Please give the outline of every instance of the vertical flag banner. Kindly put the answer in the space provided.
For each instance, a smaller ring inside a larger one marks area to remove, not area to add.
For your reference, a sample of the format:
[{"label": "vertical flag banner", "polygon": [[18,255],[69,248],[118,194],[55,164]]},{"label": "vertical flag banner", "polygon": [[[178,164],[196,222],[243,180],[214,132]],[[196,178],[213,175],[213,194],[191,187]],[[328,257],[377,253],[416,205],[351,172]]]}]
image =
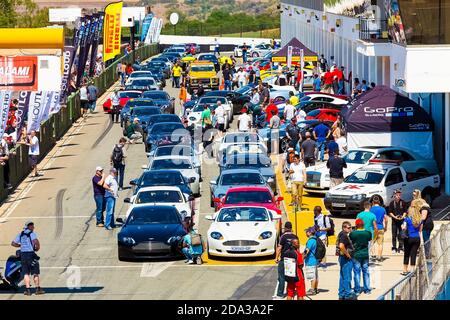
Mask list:
[{"label": "vertical flag banner", "polygon": [[151,22],[150,25],[149,32],[148,30],[147,36],[145,40],[146,45],[147,44],[151,44],[152,42],[153,36],[155,32],[157,21],[158,19],[154,17]]},{"label": "vertical flag banner", "polygon": [[104,62],[109,60],[120,54],[121,50],[121,16],[122,12],[123,2],[112,3],[106,6],[105,10],[104,27],[104,35],[103,48],[104,52],[103,56]]},{"label": "vertical flag banner", "polygon": [[3,134],[6,128],[6,124],[9,116],[9,108],[12,95],[12,91],[0,91],[0,138],[3,137]]},{"label": "vertical flag banner", "polygon": [[287,55],[287,66],[289,70],[290,70],[292,63],[292,58],[293,48],[292,46],[288,46]]},{"label": "vertical flag banner", "polygon": [[53,92],[53,96],[51,100],[50,110],[50,114],[53,114],[58,113],[61,108],[60,97],[60,92]]},{"label": "vertical flag banner", "polygon": [[160,35],[163,25],[163,20],[161,19],[157,19],[158,21],[157,25],[153,39],[153,43],[158,43],[159,41]]},{"label": "vertical flag banner", "polygon": [[20,91],[19,94],[16,116],[17,116],[17,127],[16,125],[17,133],[17,140],[19,141],[21,137],[21,132],[28,115],[28,111],[29,107],[31,92],[29,91]]},{"label": "vertical flag banner", "polygon": [[[89,63],[89,67],[91,66],[92,62],[90,58],[91,58],[90,52],[92,44],[94,40],[95,29],[98,27],[98,14],[93,14],[89,31],[87,35],[86,45],[85,54],[85,59],[84,57],[86,67]],[[95,66],[95,62],[94,60],[94,64]],[[89,70],[90,72],[90,67]]]},{"label": "vertical flag banner", "polygon": [[[98,50],[98,46],[100,41],[100,34],[102,34],[104,21],[104,14],[105,13],[101,12],[99,14],[97,26],[94,35],[91,54],[91,61],[96,61],[97,57]],[[90,65],[90,69],[89,74],[90,77],[93,77],[95,73],[95,63]]]},{"label": "vertical flag banner", "polygon": [[43,111],[40,117],[39,122],[40,123],[44,122],[49,118],[51,105],[52,105],[52,101],[54,93],[55,92],[49,91],[46,94],[44,102],[44,106]]},{"label": "vertical flag banner", "polygon": [[32,92],[30,100],[30,104],[28,112],[28,122],[27,131],[29,132],[32,130],[38,131],[40,127],[40,120],[45,108],[45,99],[48,94],[44,91],[39,91],[35,92]]},{"label": "vertical flag banner", "polygon": [[141,35],[140,41],[143,42],[146,40],[146,37],[149,31],[151,22],[153,18],[153,14],[147,14],[144,19],[143,21]]},{"label": "vertical flag banner", "polygon": [[65,46],[64,50],[63,59],[64,67],[62,80],[61,87],[61,93],[60,97],[61,103],[65,103],[65,102],[68,92],[70,77],[73,63],[75,54],[75,47],[73,46]]},{"label": "vertical flag banner", "polygon": [[77,79],[76,84],[77,88],[80,87],[83,77],[85,69],[86,61],[86,48],[88,36],[89,36],[90,28],[92,21],[92,17],[90,16],[88,17],[84,17],[86,18],[85,22],[84,31],[82,34],[80,31],[80,37],[79,41],[80,45],[79,44],[80,49],[78,57],[77,74]]}]

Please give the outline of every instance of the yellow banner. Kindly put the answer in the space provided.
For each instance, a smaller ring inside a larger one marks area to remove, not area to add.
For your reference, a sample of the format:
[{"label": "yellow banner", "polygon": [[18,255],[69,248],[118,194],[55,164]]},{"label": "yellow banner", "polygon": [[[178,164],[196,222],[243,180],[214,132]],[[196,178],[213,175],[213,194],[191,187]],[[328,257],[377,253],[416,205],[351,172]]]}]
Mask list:
[{"label": "yellow banner", "polygon": [[[272,57],[272,62],[286,63],[286,57],[282,56],[280,57]],[[316,56],[305,56],[304,59],[305,62],[314,62],[318,61],[318,57]],[[298,56],[293,56],[292,58],[292,62],[298,62],[300,61],[300,57]]]},{"label": "yellow banner", "polygon": [[103,58],[105,62],[115,57],[120,54],[121,50],[121,18],[123,3],[121,0],[120,2],[112,3],[108,4],[105,9],[104,26],[104,33],[103,40],[104,38],[103,51],[104,51]]}]

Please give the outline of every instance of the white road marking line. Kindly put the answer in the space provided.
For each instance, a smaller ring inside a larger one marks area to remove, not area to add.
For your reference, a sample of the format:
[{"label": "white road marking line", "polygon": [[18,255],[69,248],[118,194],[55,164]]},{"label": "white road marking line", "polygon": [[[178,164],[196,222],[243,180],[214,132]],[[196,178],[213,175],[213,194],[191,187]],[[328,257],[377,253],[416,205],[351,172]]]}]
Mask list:
[{"label": "white road marking line", "polygon": [[[243,265],[209,265],[206,263],[199,265],[175,264],[176,261],[166,263],[164,262],[159,263],[157,262],[140,264],[138,265],[131,265],[123,266],[119,265],[103,266],[81,266],[75,265],[77,268],[84,269],[141,269],[141,277],[154,277],[153,275],[148,276],[146,272],[155,272],[156,269],[152,270],[149,265],[160,265],[164,267],[158,274],[168,268],[199,268],[212,267],[216,268],[220,267],[227,268],[231,267],[238,268],[238,267],[247,268],[256,267],[254,268],[267,267],[272,267],[275,265],[267,264]],[[40,269],[51,270],[62,270],[67,269],[67,266],[60,266],[42,267],[41,265]],[[143,271],[145,275],[142,275]],[[144,270],[144,266],[146,269]]]},{"label": "white road marking line", "polygon": [[140,277],[156,277],[165,270],[169,267],[175,263],[175,261],[171,262],[159,263],[144,263],[142,266]]},{"label": "white road marking line", "polygon": [[79,216],[60,216],[62,217],[54,216],[23,216],[4,218],[0,218],[0,223],[7,222],[5,221],[12,220],[31,219],[60,219],[71,218],[75,219],[80,218],[89,218],[92,216],[88,215],[81,215]]}]

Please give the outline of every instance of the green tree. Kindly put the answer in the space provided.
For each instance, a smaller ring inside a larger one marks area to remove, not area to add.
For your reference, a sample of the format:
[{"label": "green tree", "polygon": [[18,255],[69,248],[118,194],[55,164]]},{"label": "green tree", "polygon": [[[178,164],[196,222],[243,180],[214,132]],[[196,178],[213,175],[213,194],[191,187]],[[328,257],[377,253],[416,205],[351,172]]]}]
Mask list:
[{"label": "green tree", "polygon": [[40,9],[33,0],[0,0],[0,27],[6,28],[23,27],[44,27],[48,25],[48,8]]}]

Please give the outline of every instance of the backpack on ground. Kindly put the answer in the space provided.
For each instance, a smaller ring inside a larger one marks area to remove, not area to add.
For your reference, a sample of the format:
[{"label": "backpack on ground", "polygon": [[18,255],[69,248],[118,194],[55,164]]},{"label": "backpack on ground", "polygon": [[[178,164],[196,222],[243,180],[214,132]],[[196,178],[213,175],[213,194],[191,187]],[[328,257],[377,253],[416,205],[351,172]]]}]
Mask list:
[{"label": "backpack on ground", "polygon": [[316,259],[320,262],[325,258],[326,254],[326,247],[320,238],[314,237],[316,241],[316,249],[314,255]]},{"label": "backpack on ground", "polygon": [[112,159],[113,160],[113,164],[121,164],[123,159],[123,152],[122,147],[120,147],[117,145],[116,145],[113,150]]}]

